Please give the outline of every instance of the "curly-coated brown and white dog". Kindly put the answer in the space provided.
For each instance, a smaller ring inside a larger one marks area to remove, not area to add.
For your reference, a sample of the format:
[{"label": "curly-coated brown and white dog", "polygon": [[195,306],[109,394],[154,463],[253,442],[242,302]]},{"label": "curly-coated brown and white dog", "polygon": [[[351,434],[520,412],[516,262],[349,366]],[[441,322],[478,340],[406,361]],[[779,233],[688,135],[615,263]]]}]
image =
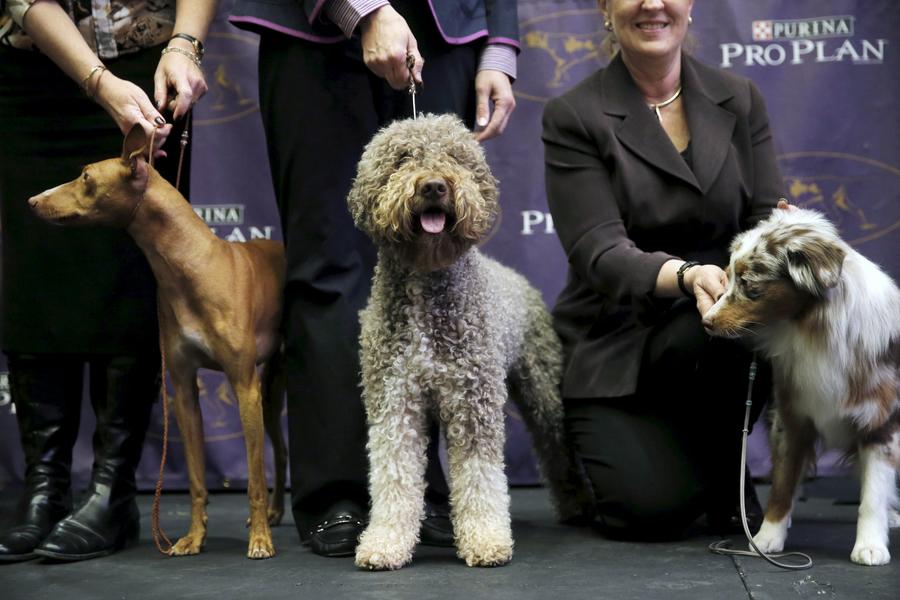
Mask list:
[{"label": "curly-coated brown and white dog", "polygon": [[833,225],[817,212],[805,209],[777,210],[757,227],[738,236],[732,244],[728,289],[704,317],[704,325],[711,334],[735,337],[752,330],[761,350],[771,358],[775,382],[776,418],[770,433],[773,485],[762,527],[753,540],[764,553],[781,551],[786,540],[795,490],[810,461],[814,458],[816,441],[858,456],[862,487],[856,538],[850,560],[869,566],[889,563],[888,532],[890,519],[896,520],[896,475],[900,462],[900,398],[898,394],[900,359],[900,291],[887,274],[840,239]]},{"label": "curly-coated brown and white dog", "polygon": [[355,564],[368,569],[397,569],[411,560],[423,518],[428,415],[437,415],[447,438],[452,516],[458,554],[469,566],[496,566],[510,561],[513,547],[504,461],[504,407],[508,394],[516,402],[528,424],[561,519],[571,521],[591,512],[591,497],[572,453],[564,444],[563,413],[558,387],[561,371],[561,348],[540,294],[520,275],[483,255],[474,246],[491,230],[498,212],[498,189],[479,143],[456,117],[427,115],[418,119],[395,122],[379,132],[365,149],[348,201],[356,225],[372,237],[380,253],[368,306],[361,314],[363,396],[369,425],[370,488],[372,501],[369,525],[361,536]]}]

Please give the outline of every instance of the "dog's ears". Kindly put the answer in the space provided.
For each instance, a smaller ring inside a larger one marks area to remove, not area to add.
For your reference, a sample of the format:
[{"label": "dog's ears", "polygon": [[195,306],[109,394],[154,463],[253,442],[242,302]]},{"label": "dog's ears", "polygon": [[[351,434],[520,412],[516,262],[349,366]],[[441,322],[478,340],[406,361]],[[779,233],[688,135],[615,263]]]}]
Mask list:
[{"label": "dog's ears", "polygon": [[143,128],[140,124],[135,124],[128,133],[125,138],[123,143],[122,156],[122,160],[131,160],[135,154],[143,154],[146,160],[149,156],[149,142],[146,134]]},{"label": "dog's ears", "polygon": [[147,174],[147,162],[149,159],[149,147],[150,145],[143,127],[139,124],[134,124],[126,136],[123,144],[122,155],[122,159],[130,164],[132,178],[145,179]]},{"label": "dog's ears", "polygon": [[842,248],[824,240],[805,240],[802,244],[787,248],[787,263],[788,275],[797,287],[817,297],[823,297],[829,289],[836,286],[840,280],[843,262],[847,252]]}]

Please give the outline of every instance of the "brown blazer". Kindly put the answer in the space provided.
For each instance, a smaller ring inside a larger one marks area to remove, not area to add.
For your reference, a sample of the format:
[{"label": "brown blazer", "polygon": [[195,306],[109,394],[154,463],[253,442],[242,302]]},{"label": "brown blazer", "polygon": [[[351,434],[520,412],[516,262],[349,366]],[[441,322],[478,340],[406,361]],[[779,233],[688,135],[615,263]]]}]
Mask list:
[{"label": "brown blazer", "polygon": [[679,258],[726,266],[730,239],[769,214],[782,194],[782,180],[777,167],[767,113],[760,93],[750,80],[706,66],[685,55],[682,65],[682,95],[691,135],[692,170],[675,148],[639,92],[619,54],[609,64],[545,106],[543,120],[547,196],[554,223],[569,262],[568,280],[554,310],[554,322],[567,354],[562,391],[566,398],[613,397],[635,393],[643,350],[648,334],[674,302],[652,298],[659,269],[668,259]]}]

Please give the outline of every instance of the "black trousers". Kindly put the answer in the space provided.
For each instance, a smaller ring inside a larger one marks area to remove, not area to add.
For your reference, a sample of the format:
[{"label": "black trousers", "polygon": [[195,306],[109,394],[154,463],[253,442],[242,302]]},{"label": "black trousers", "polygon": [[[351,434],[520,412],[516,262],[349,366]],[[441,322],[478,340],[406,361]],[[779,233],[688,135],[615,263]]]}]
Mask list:
[{"label": "black trousers", "polygon": [[[662,539],[680,536],[703,512],[732,509],[739,502],[740,446],[751,353],[737,341],[709,338],[703,331],[697,311],[691,302],[680,301],[655,329],[644,352],[637,393],[619,398],[567,399],[565,405],[567,430],[595,490],[602,528],[612,536]],[[753,393],[754,402],[751,423],[755,421],[771,394],[771,369],[761,359]]]},{"label": "black trousers", "polygon": [[[273,180],[286,244],[288,271],[285,299],[285,323],[292,510],[301,537],[330,512],[343,508],[364,512],[368,505],[365,415],[360,396],[359,327],[358,313],[367,303],[376,256],[374,246],[353,224],[345,201],[364,146],[379,128],[394,119],[412,116],[409,95],[395,91],[365,68],[357,39],[333,45],[315,44],[272,32],[262,36],[259,52],[260,102]],[[425,86],[417,98],[418,111],[459,114],[471,125],[475,111],[474,82],[479,47],[446,45],[442,40],[425,3],[394,3],[410,24],[425,60],[423,75]]]}]

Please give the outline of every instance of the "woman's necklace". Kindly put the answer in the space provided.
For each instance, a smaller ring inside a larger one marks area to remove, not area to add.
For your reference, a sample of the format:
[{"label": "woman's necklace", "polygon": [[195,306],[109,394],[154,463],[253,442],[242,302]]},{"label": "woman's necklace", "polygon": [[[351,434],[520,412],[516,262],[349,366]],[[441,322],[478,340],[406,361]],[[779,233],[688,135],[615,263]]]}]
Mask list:
[{"label": "woman's necklace", "polygon": [[661,122],[661,117],[660,108],[663,108],[673,103],[680,95],[682,91],[682,87],[679,85],[675,92],[671,97],[664,101],[656,104],[647,104],[651,109],[655,111],[657,117]]}]

